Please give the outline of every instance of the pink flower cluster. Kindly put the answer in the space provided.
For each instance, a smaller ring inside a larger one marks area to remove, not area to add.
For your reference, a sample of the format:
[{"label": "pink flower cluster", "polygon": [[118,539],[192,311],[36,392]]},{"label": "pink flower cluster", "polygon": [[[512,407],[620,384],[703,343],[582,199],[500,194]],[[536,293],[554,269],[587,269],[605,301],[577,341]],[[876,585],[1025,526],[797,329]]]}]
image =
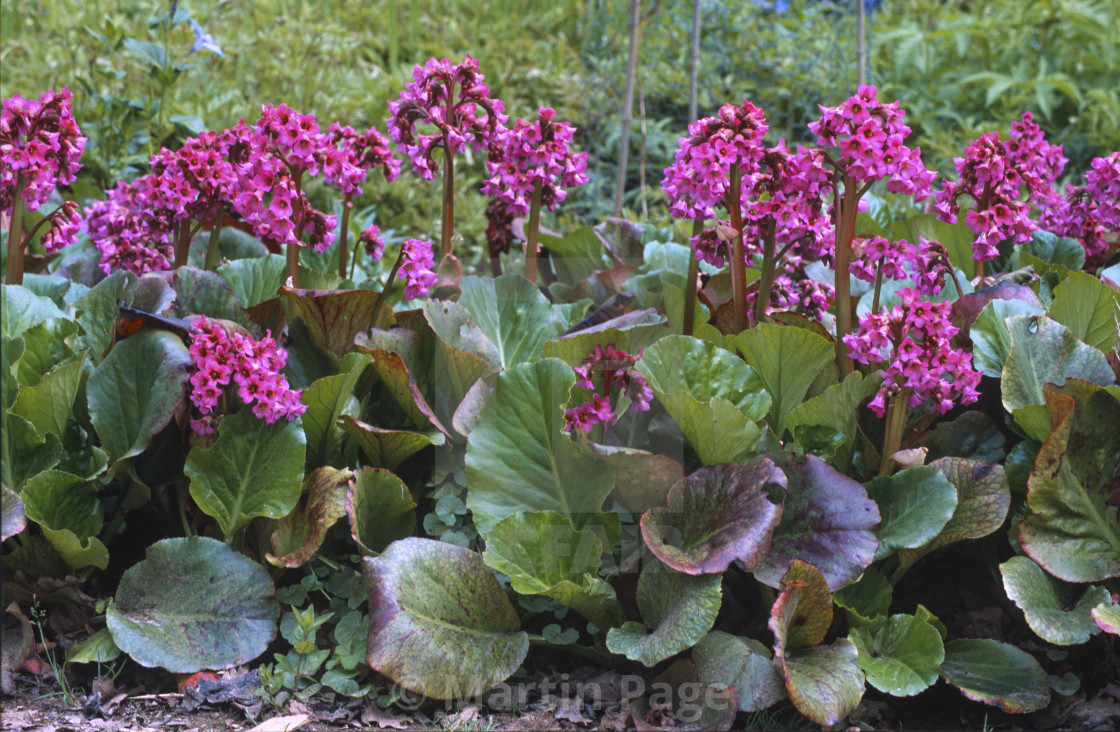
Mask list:
[{"label": "pink flower cluster", "polygon": [[882,386],[868,406],[880,417],[884,417],[888,405],[887,400],[897,397],[904,389],[909,391],[908,406],[914,407],[926,401],[931,402],[934,413],[943,414],[957,404],[967,404],[977,401],[980,376],[971,366],[971,354],[950,347],[950,340],[959,330],[949,322],[950,302],[935,303],[922,300],[918,291],[908,288],[897,291],[903,304],[894,306],[890,312],[870,313],[861,319],[859,332],[843,337],[852,358],[864,364],[886,363]]},{"label": "pink flower cluster", "polygon": [[729,103],[720,108],[717,116],[699,119],[688,126],[689,136],[680,138],[674,163],[664,171],[662,186],[670,201],[670,213],[677,218],[706,219],[715,217],[715,207],[723,200],[731,185],[731,172],[734,167],[750,173],[756,168],[766,151],[763,140],[768,129],[762,110],[745,99],[740,107]]},{"label": "pink flower cluster", "polygon": [[850,274],[863,281],[874,282],[880,272],[884,277],[894,280],[911,279],[918,292],[925,295],[937,295],[944,285],[946,274],[951,266],[947,253],[941,243],[920,237],[917,248],[905,240],[892,242],[882,237],[874,236],[854,239],[852,243],[853,258],[850,264]]},{"label": "pink flower cluster", "polygon": [[855,95],[836,107],[820,106],[822,118],[809,124],[810,131],[818,135],[818,145],[839,148],[840,155],[838,163],[844,174],[859,182],[868,182],[888,178],[886,186],[888,192],[913,196],[917,202],[930,196],[930,186],[937,173],[926,169],[920,158],[920,148],[910,148],[903,144],[911,129],[903,123],[904,111],[900,109],[898,100],[888,105],[878,101],[876,87],[862,84]]},{"label": "pink flower cluster", "polygon": [[[776,273],[771,288],[767,314],[779,311],[790,311],[799,313],[812,320],[819,322],[832,304],[835,296],[834,287],[829,283],[817,281],[806,275],[803,267],[783,262]],[[746,294],[748,317],[753,320],[755,304],[758,296],[757,289],[751,288]]]},{"label": "pink flower cluster", "polygon": [[281,373],[288,356],[269,335],[258,341],[237,331],[229,332],[219,324],[202,317],[192,328],[190,350],[194,371],[190,378],[192,388],[190,400],[204,418],[191,420],[192,429],[201,434],[213,434],[212,414],[226,388],[232,382],[237,385],[237,394],[245,404],[253,403],[254,416],[271,423],[283,417],[293,420],[305,412],[307,406],[300,403],[301,391],[291,390],[286,379]]},{"label": "pink flower cluster", "polygon": [[359,240],[363,243],[365,254],[375,261],[379,260],[383,256],[386,244],[381,235],[380,227],[371,224],[360,233]]},{"label": "pink flower cluster", "polygon": [[[398,100],[389,102],[391,115],[387,120],[389,131],[398,148],[410,158],[414,171],[425,180],[431,180],[439,169],[433,158],[433,149],[443,148],[448,155],[460,152],[468,145],[477,152],[484,152],[507,120],[503,102],[489,97],[489,89],[480,73],[478,61],[468,56],[460,63],[453,66],[449,60],[430,59],[424,66],[415,66],[413,73],[414,81],[406,85]],[[417,124],[428,125],[435,128],[435,134],[417,133]]]},{"label": "pink flower cluster", "polygon": [[81,165],[79,161],[87,142],[71,113],[72,93],[65,87],[60,91],[48,91],[41,94],[39,100],[25,99],[17,94],[3,101],[0,113],[0,211],[11,214],[18,185],[22,184],[22,199],[30,210],[39,210],[57,186],[72,184]]},{"label": "pink flower cluster", "polygon": [[[945,181],[936,198],[936,208],[941,219],[950,223],[956,222],[962,196],[968,196],[975,204],[966,214],[965,220],[976,236],[973,246],[973,260],[985,261],[998,256],[997,244],[1007,238],[1018,244],[1029,241],[1038,224],[1030,218],[1031,202],[1042,206],[1053,205],[1056,197],[1053,184],[1067,162],[1060,145],[1049,145],[1028,111],[1020,121],[1013,123],[1009,139],[1001,142],[995,132],[985,134],[967,146],[963,157],[953,159],[959,177],[956,182]],[[1021,199],[1023,186],[1027,189],[1027,200]]]},{"label": "pink flower cluster", "polygon": [[401,163],[392,156],[388,139],[372,126],[363,133],[356,132],[352,127],[342,125],[336,122],[329,127],[327,135],[329,143],[320,147],[320,157],[324,180],[346,196],[352,196],[360,193],[368,171],[377,168],[381,168],[387,182],[392,182],[400,175]]},{"label": "pink flower cluster", "polygon": [[84,227],[101,252],[100,268],[107,274],[115,270],[124,269],[139,276],[148,272],[169,269],[172,256],[170,241],[173,213],[165,209],[156,208],[154,202],[163,196],[158,190],[152,191],[162,183],[157,176],[147,175],[138,178],[132,183],[122,183],[107,192],[107,199],[94,202],[87,207],[87,216]]},{"label": "pink flower cluster", "polygon": [[563,187],[582,185],[588,181],[587,168],[588,153],[573,153],[570,148],[575,128],[568,123],[552,121],[556,113],[550,107],[540,107],[538,121],[518,120],[512,129],[499,132],[491,149],[491,160],[487,165],[490,176],[483,184],[482,192],[505,201],[514,215],[525,215],[529,210],[529,199],[537,188],[542,187],[542,202],[550,211],[567,197]]},{"label": "pink flower cluster", "polygon": [[[612,424],[616,418],[611,403],[611,396],[616,390],[625,393],[631,400],[629,412],[648,411],[654,395],[644,379],[633,367],[641,357],[641,352],[635,355],[617,349],[614,344],[609,344],[604,348],[596,345],[590,354],[584,358],[580,366],[573,367],[577,377],[576,386],[594,391],[591,401],[565,411],[566,430],[570,432],[577,427],[589,433],[596,423]],[[599,375],[600,387],[596,387],[595,374]]]},{"label": "pink flower cluster", "polygon": [[54,253],[59,249],[69,246],[74,242],[81,228],[82,218],[78,204],[73,201],[67,201],[51,215],[51,223],[41,237],[41,243],[48,254]]},{"label": "pink flower cluster", "polygon": [[755,171],[744,176],[741,197],[747,261],[751,261],[754,254],[762,252],[759,244],[765,236],[773,236],[777,248],[789,247],[786,260],[790,267],[796,267],[806,260],[814,260],[830,253],[833,237],[833,221],[825,212],[824,199],[832,194],[833,173],[826,167],[823,151],[800,147],[797,153],[791,153],[780,140],[777,145],[767,150]]},{"label": "pink flower cluster", "polygon": [[1060,235],[1080,239],[1085,250],[1087,262],[1094,266],[1104,262],[1110,247],[1105,235],[1109,233],[1120,233],[1120,152],[1113,152],[1107,156],[1094,158],[1086,175],[1086,185],[1079,187],[1069,187],[1065,198],[1059,198],[1043,210],[1040,225]]},{"label": "pink flower cluster", "polygon": [[434,271],[434,256],[432,250],[432,243],[415,239],[407,239],[402,244],[402,258],[403,262],[400,269],[406,280],[406,285],[404,291],[404,299],[408,300],[429,295],[438,278]]}]

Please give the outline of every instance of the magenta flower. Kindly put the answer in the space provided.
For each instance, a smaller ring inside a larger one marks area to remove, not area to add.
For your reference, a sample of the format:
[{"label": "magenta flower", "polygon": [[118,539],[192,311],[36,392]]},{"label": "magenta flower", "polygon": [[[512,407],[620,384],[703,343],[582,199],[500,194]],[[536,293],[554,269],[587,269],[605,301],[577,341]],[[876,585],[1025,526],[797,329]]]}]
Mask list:
[{"label": "magenta flower", "polygon": [[593,390],[592,400],[565,411],[566,428],[569,433],[576,427],[589,433],[596,424],[612,425],[616,419],[610,398],[615,392],[624,393],[631,399],[628,412],[648,411],[653,398],[652,391],[645,380],[634,368],[642,353],[632,355],[618,349],[611,343],[604,348],[596,345],[590,354],[583,359],[581,365],[574,367],[577,387]]},{"label": "magenta flower", "polygon": [[538,120],[532,122],[519,119],[512,129],[500,131],[491,147],[492,155],[487,165],[490,176],[482,185],[482,193],[504,200],[514,215],[526,215],[529,211],[529,200],[536,189],[541,188],[543,192],[542,202],[550,211],[566,197],[563,188],[587,183],[587,153],[573,153],[570,147],[576,129],[568,123],[552,121],[555,114],[552,108],[540,107]]},{"label": "magenta flower", "polygon": [[130,271],[138,276],[151,271],[169,270],[172,253],[170,244],[174,212],[156,207],[163,196],[158,193],[159,179],[151,174],[137,178],[133,183],[123,183],[108,191],[106,200],[94,202],[88,206],[84,228],[101,253],[100,267],[107,274],[119,269]]},{"label": "magenta flower", "polygon": [[402,263],[400,269],[406,280],[403,299],[408,300],[429,295],[438,278],[434,270],[434,256],[432,250],[432,243],[415,239],[408,239],[403,242],[401,246]]},{"label": "magenta flower", "polygon": [[319,148],[320,163],[325,181],[347,196],[353,196],[359,194],[370,170],[381,168],[387,182],[393,182],[400,174],[401,164],[393,156],[388,139],[372,126],[363,133],[356,132],[352,127],[342,125],[336,122],[329,127],[325,144]]},{"label": "magenta flower", "polygon": [[192,327],[190,351],[193,363],[193,372],[189,378],[192,388],[189,399],[204,419],[191,421],[192,428],[204,435],[213,433],[213,413],[221,396],[231,384],[236,385],[236,394],[246,404],[253,404],[252,410],[257,417],[271,423],[283,417],[293,421],[307,409],[300,401],[301,391],[291,390],[282,372],[288,355],[269,334],[259,341],[236,331],[230,332],[218,324],[203,317]]},{"label": "magenta flower", "polygon": [[880,418],[885,415],[889,402],[905,392],[910,408],[929,401],[935,414],[944,414],[956,404],[967,404],[977,401],[980,376],[971,366],[971,354],[950,347],[950,340],[958,330],[949,321],[950,302],[934,303],[922,300],[916,290],[907,288],[897,291],[903,303],[894,307],[890,313],[870,313],[861,319],[858,332],[843,337],[853,359],[865,364],[884,363],[883,385],[869,405]]},{"label": "magenta flower", "polygon": [[79,161],[87,141],[71,113],[72,93],[65,87],[60,91],[48,91],[41,94],[39,100],[25,99],[18,94],[3,101],[0,116],[0,211],[11,215],[18,185],[22,185],[21,198],[29,210],[39,210],[58,186],[73,183],[81,166]]},{"label": "magenta flower", "polygon": [[1092,267],[1104,263],[1110,249],[1106,234],[1120,233],[1120,152],[1113,152],[1107,156],[1094,158],[1091,162],[1084,186],[1078,187],[1068,186],[1067,194],[1064,198],[1060,196],[1044,205],[1040,225],[1060,235],[1080,239],[1086,254],[1086,260]]},{"label": "magenta flower", "polygon": [[371,225],[361,232],[359,239],[364,245],[365,253],[374,261],[378,260],[383,256],[386,244],[381,236],[381,232],[378,226]]},{"label": "magenta flower", "polygon": [[[414,81],[406,85],[398,100],[389,102],[391,115],[387,120],[389,131],[399,150],[403,151],[411,161],[413,170],[425,180],[431,180],[439,168],[432,155],[434,149],[443,148],[447,156],[462,152],[468,144],[475,152],[484,152],[507,119],[502,101],[491,98],[477,61],[468,55],[461,63],[453,66],[449,60],[430,59],[424,66],[415,66],[413,73]],[[417,131],[418,123],[436,129],[435,134],[424,134]]]}]

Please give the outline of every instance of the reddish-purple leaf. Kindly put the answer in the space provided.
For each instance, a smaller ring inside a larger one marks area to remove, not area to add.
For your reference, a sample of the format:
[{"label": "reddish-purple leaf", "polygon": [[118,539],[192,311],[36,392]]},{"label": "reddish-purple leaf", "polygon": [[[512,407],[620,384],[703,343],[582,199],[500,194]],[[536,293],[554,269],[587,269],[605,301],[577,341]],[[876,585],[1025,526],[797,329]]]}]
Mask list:
[{"label": "reddish-purple leaf", "polygon": [[376,326],[378,319],[374,309],[379,299],[379,294],[368,290],[349,290],[339,291],[317,290],[298,290],[281,287],[281,297],[293,306],[296,315],[305,321],[313,343],[339,357],[354,349],[355,336]]}]

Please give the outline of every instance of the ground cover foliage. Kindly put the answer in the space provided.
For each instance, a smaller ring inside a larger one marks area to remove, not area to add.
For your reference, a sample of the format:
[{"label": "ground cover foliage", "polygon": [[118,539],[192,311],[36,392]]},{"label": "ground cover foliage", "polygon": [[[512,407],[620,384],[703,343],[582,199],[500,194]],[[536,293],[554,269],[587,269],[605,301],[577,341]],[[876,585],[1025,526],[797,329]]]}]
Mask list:
[{"label": "ground cover foliage", "polygon": [[[1120,180],[1115,89],[1083,80],[1109,73],[1109,3],[1037,3],[1026,13],[922,1],[876,5],[875,68],[884,82],[810,99],[813,28],[841,17],[843,5],[759,3],[733,22],[762,26],[754,42],[790,61],[739,81],[734,54],[711,65],[696,121],[681,115],[686,50],[664,55],[673,27],[687,40],[686,3],[646,8],[642,106],[623,216],[611,216],[604,173],[618,156],[611,86],[592,84],[624,68],[592,5],[527,3],[502,17],[454,4],[119,4],[82,26],[45,4],[5,12],[3,62],[28,71],[5,84],[0,150],[3,218],[3,647],[0,693],[11,694],[38,667],[94,717],[120,704],[83,683],[142,667],[192,676],[181,692],[196,704],[236,703],[254,718],[319,707],[356,724],[403,724],[402,710],[546,711],[551,724],[713,729],[745,725],[844,724],[887,700],[964,698],[1000,717],[1108,726],[1117,701],[1115,637],[1120,631]],[[703,50],[734,47],[729,7],[702,5]],[[540,666],[582,671],[582,691],[541,691]],[[390,18],[399,32],[355,34]]]}]

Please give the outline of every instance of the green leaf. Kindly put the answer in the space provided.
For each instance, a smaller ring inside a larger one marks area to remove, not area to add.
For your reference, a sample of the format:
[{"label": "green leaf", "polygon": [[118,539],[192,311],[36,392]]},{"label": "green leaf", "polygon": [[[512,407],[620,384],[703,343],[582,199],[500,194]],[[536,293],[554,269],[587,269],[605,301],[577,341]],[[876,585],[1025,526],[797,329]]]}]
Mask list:
[{"label": "green leaf", "polygon": [[121,650],[114,641],[111,633],[108,628],[102,628],[90,636],[74,644],[66,655],[66,664],[83,663],[110,663],[120,656]]},{"label": "green leaf", "polygon": [[44,376],[57,367],[73,358],[74,352],[66,342],[77,332],[77,325],[73,321],[58,319],[51,319],[42,322],[28,329],[17,342],[24,343],[24,353],[6,362],[8,368],[19,365],[14,372],[20,385],[25,387],[37,385]]},{"label": "green leaf", "polygon": [[941,472],[931,466],[917,466],[902,470],[893,475],[877,477],[866,485],[869,497],[878,505],[882,520],[878,531],[879,547],[874,558],[882,559],[902,549],[919,547],[937,536],[952,516],[957,504],[957,491]]},{"label": "green leaf", "polygon": [[2,412],[3,427],[0,431],[3,452],[0,468],[3,472],[3,484],[11,487],[18,493],[28,479],[57,465],[64,453],[60,439],[53,434],[39,435],[31,423],[19,416]]},{"label": "green leaf", "polygon": [[663,562],[674,569],[691,574],[712,574],[726,572],[732,561],[741,560],[747,570],[752,569],[770,547],[771,536],[781,517],[781,504],[770,500],[770,493],[776,489],[784,496],[787,478],[768,457],[759,457],[745,465],[727,464],[701,469],[678,481],[668,493],[668,508],[654,508],[643,514],[640,524],[643,539],[652,552]]},{"label": "green leaf", "polygon": [[837,471],[812,454],[799,459],[790,453],[775,453],[770,456],[787,477],[788,489],[780,523],[773,535],[771,549],[753,571],[757,580],[775,588],[796,559],[811,564],[822,572],[830,589],[838,589],[859,577],[873,561],[877,545],[875,529],[880,520],[878,509],[861,484]]},{"label": "green leaf", "polygon": [[782,578],[782,590],[774,604],[768,625],[775,637],[774,653],[775,663],[785,680],[786,691],[797,710],[817,724],[828,725],[836,723],[858,705],[864,689],[863,673],[858,665],[858,653],[854,645],[845,638],[839,638],[830,646],[815,645],[823,640],[832,620],[832,599],[823,575],[811,565],[796,560]]},{"label": "green leaf", "polygon": [[847,611],[850,628],[871,624],[874,620],[887,615],[893,596],[893,587],[884,575],[875,569],[867,569],[857,582],[846,585],[833,593],[834,603]]},{"label": "green leaf", "polygon": [[938,631],[922,619],[908,615],[891,615],[879,624],[853,629],[849,637],[859,652],[859,666],[864,670],[868,682],[878,690],[896,696],[912,696],[931,686],[938,678],[940,666],[945,657],[944,645]]},{"label": "green leaf", "polygon": [[737,694],[737,704],[739,711],[750,712],[766,709],[786,697],[782,679],[767,648],[752,638],[735,636],[721,631],[711,631],[692,649],[692,657],[701,685],[735,687]]},{"label": "green leaf", "polygon": [[593,531],[575,529],[567,518],[555,512],[521,512],[499,521],[488,537],[483,558],[488,566],[509,576],[512,588],[518,593],[543,595],[577,611],[600,628],[608,628],[625,622],[625,615],[612,587],[597,577],[604,544]]},{"label": "green leaf", "polygon": [[638,514],[666,503],[669,491],[675,482],[685,476],[683,466],[676,460],[668,456],[630,448],[607,446],[591,443],[592,448],[615,472],[615,483],[612,495],[619,504],[631,513]]},{"label": "green leaf", "polygon": [[556,237],[543,234],[539,235],[539,246],[549,249],[549,257],[561,282],[574,284],[588,277],[595,271],[609,266],[604,246],[592,227],[583,226],[562,237]]},{"label": "green leaf", "polygon": [[2,285],[2,302],[0,302],[0,335],[10,338],[16,338],[34,326],[49,319],[56,318],[66,319],[67,315],[50,298],[34,294],[31,290],[19,285]]},{"label": "green leaf", "polygon": [[775,435],[780,437],[784,431],[786,415],[803,400],[810,386],[821,370],[833,360],[835,353],[833,345],[826,339],[812,332],[798,328],[760,323],[753,328],[738,335],[734,343],[747,362],[765,385],[771,399],[768,421]]},{"label": "green leaf", "polygon": [[347,493],[345,507],[351,523],[351,536],[362,553],[367,555],[381,552],[394,541],[411,536],[416,531],[415,503],[406,485],[389,470],[376,468],[364,468],[357,472],[354,482]]},{"label": "green leaf", "polygon": [[448,434],[418,385],[416,379],[400,353],[375,346],[367,347],[363,344],[370,342],[359,337],[357,341],[359,349],[370,356],[374,367],[389,394],[390,398],[403,410],[409,423],[416,429],[425,430],[433,427],[444,434]]},{"label": "green leaf", "polygon": [[444,443],[444,436],[437,432],[422,433],[403,430],[382,429],[348,416],[342,416],[340,429],[356,441],[360,449],[367,459],[369,466],[394,470],[407,459],[427,447]]},{"label": "green leaf", "polygon": [[107,625],[117,646],[144,667],[161,667],[176,673],[192,673],[203,669],[216,670],[244,664],[259,656],[276,636],[276,621],[279,614],[273,582],[261,566],[221,542],[203,537],[165,539],[149,547],[146,558],[123,573],[114,599],[106,610]]},{"label": "green leaf", "polygon": [[346,465],[352,461],[345,459],[343,452],[344,432],[338,421],[344,415],[353,417],[359,413],[361,404],[353,392],[359,379],[371,361],[368,356],[359,353],[355,365],[346,373],[324,377],[313,382],[301,395],[301,402],[308,406],[302,417],[308,448],[308,460],[313,465]]},{"label": "green leaf", "polygon": [[27,518],[39,524],[59,554],[72,570],[90,566],[106,569],[108,562],[108,551],[96,536],[103,524],[102,505],[97,494],[97,486],[75,475],[56,470],[48,470],[28,480],[19,496],[23,503]]},{"label": "green leaf", "polygon": [[714,623],[722,601],[721,575],[690,575],[677,572],[655,561],[650,561],[644,566],[637,585],[637,605],[644,623],[629,621],[608,631],[606,643],[609,650],[650,667],[695,645],[710,631]]},{"label": "green leaf", "polygon": [[1059,645],[1070,645],[1083,643],[1100,631],[1091,615],[1091,610],[1099,604],[1110,601],[1110,594],[1105,587],[1089,587],[1078,597],[1078,588],[1053,579],[1028,557],[1016,556],[1000,565],[1005,592],[1024,612],[1028,625],[1042,640]]},{"label": "green leaf", "polygon": [[188,266],[183,266],[176,269],[172,281],[172,286],[177,296],[172,312],[177,317],[185,317],[192,314],[201,314],[213,318],[229,320],[250,330],[254,329],[255,325],[223,278],[216,273]]},{"label": "green leaf", "polygon": [[286,279],[286,261],[282,255],[270,254],[264,257],[237,259],[219,267],[216,271],[226,282],[243,308],[250,308],[276,296]]},{"label": "green leaf", "polygon": [[961,690],[967,698],[996,706],[1006,712],[1018,714],[1036,711],[1046,706],[1050,697],[1047,674],[1033,657],[1011,645],[990,639],[958,639],[945,644],[945,658],[939,671],[947,681]]},{"label": "green leaf", "polygon": [[468,440],[465,463],[468,486],[467,505],[473,511],[476,527],[484,537],[501,518],[522,511],[554,511],[566,516],[597,513],[613,486],[613,471],[598,457],[586,451],[562,433],[563,407],[576,380],[572,369],[558,359],[545,359],[532,364],[522,364],[501,372]]},{"label": "green leaf", "polygon": [[187,455],[183,473],[190,479],[190,493],[202,511],[216,519],[227,541],[254,516],[280,518],[288,514],[295,506],[299,498],[304,469],[306,446],[301,421],[280,420],[271,424],[259,419],[248,409],[243,409],[238,414],[224,417],[218,429],[218,438],[211,448],[193,447]]},{"label": "green leaf", "polygon": [[[960,270],[971,272],[973,268],[972,256],[973,252],[972,246],[975,236],[965,220],[965,216],[960,216],[956,224],[951,224],[941,221],[933,214],[916,214],[903,221],[896,221],[892,227],[893,238],[904,238],[913,245],[917,245],[920,237],[940,242],[947,248],[952,266]],[[951,282],[947,288],[952,289]]]},{"label": "green leaf", "polygon": [[1007,455],[1004,445],[1004,437],[986,413],[978,411],[966,411],[951,422],[942,422],[924,436],[918,444],[929,449],[926,460],[931,461],[944,457],[959,457],[993,463],[1001,462]]},{"label": "green leaf", "polygon": [[545,343],[563,332],[568,324],[553,313],[553,307],[536,286],[523,276],[515,274],[505,274],[496,278],[466,277],[461,284],[462,293],[458,302],[470,311],[472,321],[498,349],[501,368],[538,360]]},{"label": "green leaf", "polygon": [[51,434],[61,439],[65,431],[83,374],[82,369],[85,361],[84,357],[59,367],[47,373],[35,386],[20,388],[15,404],[11,408],[11,413],[26,418],[35,428],[37,433],[44,435]]},{"label": "green leaf", "polygon": [[580,365],[585,357],[591,353],[596,346],[604,347],[612,343],[619,349],[631,354],[635,354],[671,333],[663,322],[652,322],[620,327],[611,327],[604,330],[595,330],[581,331],[543,344],[543,356],[559,358],[572,366]]},{"label": "green leaf", "polygon": [[1054,298],[1049,311],[1049,317],[1069,327],[1074,336],[1087,344],[1106,352],[1113,348],[1120,348],[1120,292],[1106,286],[1098,279],[1084,272],[1074,271],[1054,291]]},{"label": "green leaf", "polygon": [[1006,359],[1011,349],[1011,337],[1007,328],[1006,319],[1014,315],[1029,316],[1042,316],[1043,310],[1021,299],[1007,300],[997,299],[990,302],[983,308],[970,329],[970,336],[973,342],[973,367],[988,377],[1001,378]]},{"label": "green leaf", "polygon": [[761,381],[751,368],[734,354],[692,337],[668,335],[647,349],[637,367],[662,405],[678,425],[704,465],[741,462],[751,456],[761,431],[755,422],[763,417],[771,401]]},{"label": "green leaf", "polygon": [[1031,512],[1019,525],[1019,538],[1024,552],[1051,574],[1067,582],[1092,582],[1120,576],[1120,522],[1116,521],[1115,508],[1107,503],[1120,469],[1120,433],[1115,426],[1120,423],[1120,401],[1107,390],[1077,379],[1069,379],[1062,393],[1048,392],[1052,411],[1059,416],[1058,423],[1040,449],[1028,482],[1027,506]]},{"label": "green leaf", "polygon": [[328,531],[346,512],[346,496],[354,475],[349,469],[337,469],[328,466],[317,469],[308,475],[301,489],[307,498],[304,504],[278,520],[270,538],[272,552],[265,554],[266,561],[276,566],[294,568],[305,565],[322,545]]},{"label": "green leaf", "polygon": [[858,434],[858,407],[878,390],[881,380],[876,376],[866,376],[854,370],[841,383],[830,386],[822,393],[797,405],[787,413],[786,424],[794,438],[805,451],[812,452],[839,469],[844,470],[850,464],[852,453]]},{"label": "green leaf", "polygon": [[88,350],[92,364],[98,364],[112,341],[114,334],[114,325],[119,313],[119,306],[130,304],[138,285],[138,278],[130,272],[123,270],[118,270],[102,280],[90,291],[73,303],[77,321],[82,331],[81,335],[76,338],[74,346],[76,352]]},{"label": "green leaf", "polygon": [[94,369],[87,386],[89,409],[92,422],[112,463],[140,453],[146,449],[155,434],[164,428],[183,408],[191,359],[188,349],[177,335],[166,331],[145,329],[115,345],[109,355]]},{"label": "green leaf", "polygon": [[1025,418],[1015,413],[1025,407],[1046,404],[1043,388],[1043,383],[1051,383],[1061,386],[1067,378],[1074,377],[1102,385],[1115,384],[1116,378],[1103,353],[1077,339],[1068,328],[1046,318],[1014,316],[1006,320],[1012,341],[1012,347],[1004,366],[1001,386],[1004,408],[1016,416],[1016,420],[1031,438],[1041,441],[1047,438],[1050,426],[1044,409],[1038,412],[1038,416]]},{"label": "green leaf", "polygon": [[22,532],[28,523],[24,505],[18,494],[4,484],[0,489],[0,541],[4,541]]},{"label": "green leaf", "polygon": [[1084,265],[1085,259],[1084,248],[1077,239],[1062,237],[1041,229],[1033,232],[1031,241],[1015,247],[1011,262],[1011,269],[1018,269],[1023,266],[1028,258],[1021,255],[1029,255],[1046,264],[1053,265],[1072,271],[1080,271]]},{"label": "green leaf", "polygon": [[380,557],[363,559],[371,615],[367,665],[410,690],[438,699],[463,698],[480,694],[515,673],[528,652],[528,637],[520,628],[516,612],[498,582],[479,554],[450,544],[411,537],[394,543]]},{"label": "green leaf", "polygon": [[1120,604],[1105,602],[1092,609],[1091,615],[1098,626],[1104,631],[1113,635],[1120,635]]},{"label": "green leaf", "polygon": [[1006,475],[1002,466],[958,458],[943,458],[933,462],[930,466],[939,469],[957,491],[957,504],[952,516],[934,539],[919,548],[900,552],[900,562],[903,568],[911,566],[919,559],[935,549],[963,540],[980,538],[998,530],[1005,520],[1010,504],[1010,492]]}]

